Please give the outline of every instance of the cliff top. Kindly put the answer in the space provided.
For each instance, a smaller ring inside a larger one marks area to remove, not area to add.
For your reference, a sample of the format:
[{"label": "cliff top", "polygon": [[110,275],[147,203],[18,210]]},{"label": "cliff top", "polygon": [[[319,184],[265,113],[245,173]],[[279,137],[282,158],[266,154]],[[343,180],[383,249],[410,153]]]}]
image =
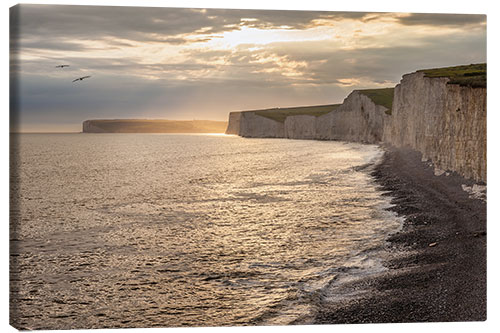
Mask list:
[{"label": "cliff top", "polygon": [[309,115],[317,117],[330,112],[334,110],[342,104],[332,104],[330,105],[302,106],[300,107],[278,108],[264,109],[259,110],[243,111],[246,112],[254,112],[258,115],[280,122],[285,122],[286,117],[290,116],[301,115]]},{"label": "cliff top", "polygon": [[487,66],[485,62],[480,64],[474,64],[458,66],[439,68],[420,70],[416,72],[423,72],[425,76],[433,78],[438,77],[446,77],[450,78],[449,84],[458,84],[462,86],[467,86],[475,88],[480,87],[485,88],[486,86]]},{"label": "cliff top", "polygon": [[355,90],[370,98],[375,104],[384,106],[388,109],[385,113],[390,115],[392,112],[392,106],[394,95],[394,88],[383,88],[379,89],[375,89]]}]

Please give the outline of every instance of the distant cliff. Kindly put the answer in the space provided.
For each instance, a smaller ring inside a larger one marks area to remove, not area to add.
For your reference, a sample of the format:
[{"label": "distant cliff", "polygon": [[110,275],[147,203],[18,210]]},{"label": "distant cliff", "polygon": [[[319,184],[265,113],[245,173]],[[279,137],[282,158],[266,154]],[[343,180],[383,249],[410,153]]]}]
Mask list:
[{"label": "distant cliff", "polygon": [[[234,112],[229,113],[229,120],[226,134],[235,134],[245,137],[278,138],[290,137],[297,138],[290,121],[304,129],[304,121],[293,121],[294,117],[299,117],[306,116],[300,119],[305,119],[309,117],[312,119],[328,113],[338,108],[341,104],[332,104],[330,105],[321,105],[294,107],[265,109],[261,110],[257,110]],[[309,133],[312,130],[308,129]]]},{"label": "distant cliff", "polygon": [[[378,105],[361,90],[356,90],[351,93],[337,110],[326,115],[319,117],[317,121],[316,138],[328,140],[339,140],[369,143],[379,143],[382,139],[385,119],[390,116],[385,112],[389,109],[382,105]],[[380,92],[385,93],[386,89],[381,89]]]},{"label": "distant cliff", "polygon": [[243,112],[231,112],[226,133],[240,135],[246,137],[282,137],[294,139],[307,139],[338,140],[369,143],[384,143],[400,147],[406,146],[421,152],[424,158],[430,160],[440,169],[454,171],[465,177],[480,181],[486,181],[486,64],[479,64],[417,71],[403,76],[400,83],[394,88],[355,90],[347,97],[341,105],[319,106],[314,107],[323,112],[311,114],[310,107],[295,108],[293,114],[285,109],[258,110]]},{"label": "distant cliff", "polygon": [[242,112],[231,112],[229,115],[228,125],[225,134],[239,135],[240,133],[240,123]]},{"label": "distant cliff", "polygon": [[[389,107],[377,104],[366,94],[370,93],[374,97],[389,95],[392,103],[393,87],[388,89],[358,90],[354,91],[340,104],[321,106],[310,106],[293,108],[293,113],[288,110],[292,108],[234,112],[230,112],[228,127],[225,134],[235,134],[245,137],[272,137],[300,139],[343,140],[370,143],[377,143],[382,140],[384,121],[388,116]],[[267,112],[273,113],[266,117]],[[283,117],[277,116],[281,112]]]},{"label": "distant cliff", "polygon": [[228,126],[225,132],[227,134],[234,134],[245,137],[262,138],[282,138],[284,131],[283,123],[259,115],[252,111],[247,111],[245,112],[234,112],[230,113],[229,118]]},{"label": "distant cliff", "polygon": [[83,122],[83,132],[86,133],[224,133],[228,123],[223,121],[195,120],[180,121],[172,120],[134,119],[101,119],[97,120],[87,120]]}]

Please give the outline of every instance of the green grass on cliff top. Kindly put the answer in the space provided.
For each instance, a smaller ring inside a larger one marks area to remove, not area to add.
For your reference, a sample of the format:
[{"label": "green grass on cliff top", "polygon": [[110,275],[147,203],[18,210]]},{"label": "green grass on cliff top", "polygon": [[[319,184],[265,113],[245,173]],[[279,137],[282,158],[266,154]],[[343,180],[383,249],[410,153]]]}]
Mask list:
[{"label": "green grass on cliff top", "polygon": [[255,112],[255,114],[280,122],[285,122],[286,117],[290,116],[299,115],[309,115],[318,117],[334,110],[342,104],[332,104],[330,105],[307,106],[299,107],[281,108],[277,108],[257,110],[253,110],[250,112]]},{"label": "green grass on cliff top", "polygon": [[394,95],[394,88],[383,88],[381,89],[373,89],[357,90],[361,93],[365,95],[371,99],[375,104],[385,106],[388,110],[384,111],[390,115],[392,111],[392,106]]},{"label": "green grass on cliff top", "polygon": [[475,64],[459,66],[441,68],[427,69],[417,71],[422,72],[426,75],[424,76],[433,78],[438,77],[446,77],[450,78],[449,84],[458,84],[462,86],[467,86],[475,88],[478,87],[486,88],[486,84],[487,68],[486,63],[481,64]]}]

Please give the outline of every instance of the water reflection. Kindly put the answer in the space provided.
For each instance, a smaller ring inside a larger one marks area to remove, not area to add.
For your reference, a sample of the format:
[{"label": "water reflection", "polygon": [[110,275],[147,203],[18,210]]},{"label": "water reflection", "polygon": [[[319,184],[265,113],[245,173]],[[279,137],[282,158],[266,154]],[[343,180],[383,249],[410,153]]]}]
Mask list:
[{"label": "water reflection", "polygon": [[20,174],[14,181],[18,213],[12,214],[14,225],[11,246],[11,317],[18,327],[34,329],[100,328],[105,327],[214,326],[276,323],[285,324],[310,314],[333,280],[351,270],[369,270],[373,265],[366,250],[382,246],[386,234],[398,227],[398,221],[380,208],[387,202],[378,194],[366,169],[355,167],[371,163],[382,154],[376,146],[331,142],[254,139],[250,140],[232,136],[188,135],[75,135],[20,135],[19,157],[10,161]]}]

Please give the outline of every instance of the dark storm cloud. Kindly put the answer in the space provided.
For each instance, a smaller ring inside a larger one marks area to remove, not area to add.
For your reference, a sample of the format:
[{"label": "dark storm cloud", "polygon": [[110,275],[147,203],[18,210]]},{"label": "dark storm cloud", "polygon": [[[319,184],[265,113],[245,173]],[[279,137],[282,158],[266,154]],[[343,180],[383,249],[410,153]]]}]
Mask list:
[{"label": "dark storm cloud", "polygon": [[441,26],[458,26],[486,24],[486,15],[470,14],[431,14],[413,13],[408,16],[398,18],[399,23],[406,25],[418,25]]}]

